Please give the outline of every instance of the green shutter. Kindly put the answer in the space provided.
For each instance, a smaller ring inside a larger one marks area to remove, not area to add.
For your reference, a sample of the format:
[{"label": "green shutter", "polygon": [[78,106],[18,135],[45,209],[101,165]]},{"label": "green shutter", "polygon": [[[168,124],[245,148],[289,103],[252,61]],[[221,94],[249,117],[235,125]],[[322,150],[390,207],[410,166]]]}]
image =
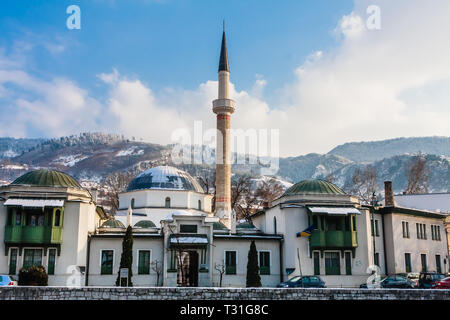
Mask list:
[{"label": "green shutter", "polygon": [[10,256],[9,273],[10,275],[14,275],[16,274],[17,264],[17,257],[18,249],[14,248],[10,250]]},{"label": "green shutter", "polygon": [[101,263],[101,274],[104,275],[108,274],[112,274],[113,268],[113,251],[111,250],[102,250]]},{"label": "green shutter", "polygon": [[259,252],[260,262],[259,270],[261,275],[270,275],[270,252]]},{"label": "green shutter", "polygon": [[49,249],[48,254],[48,275],[54,275],[55,270],[56,254],[56,249]]},{"label": "green shutter", "polygon": [[141,250],[139,251],[138,262],[138,274],[149,274],[150,272],[150,251],[148,250]]},{"label": "green shutter", "polygon": [[226,251],[225,254],[225,273],[230,275],[234,275],[237,273],[236,262],[236,251]]}]

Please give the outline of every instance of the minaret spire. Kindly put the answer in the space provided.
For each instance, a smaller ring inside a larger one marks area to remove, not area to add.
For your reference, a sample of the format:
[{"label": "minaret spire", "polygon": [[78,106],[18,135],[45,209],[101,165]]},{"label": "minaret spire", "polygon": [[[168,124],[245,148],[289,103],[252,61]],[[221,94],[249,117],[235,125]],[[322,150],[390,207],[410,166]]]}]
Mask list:
[{"label": "minaret spire", "polygon": [[218,71],[226,71],[230,72],[229,67],[228,59],[226,42],[225,29],[225,21],[223,21],[223,31],[221,48],[220,55],[219,66]]},{"label": "minaret spire", "polygon": [[226,41],[225,32],[225,23],[223,23],[223,31],[218,73],[218,99],[213,101],[213,111],[217,116],[217,134],[216,157],[216,197],[215,214],[227,227],[231,233],[235,233],[235,218],[231,206],[231,170],[230,131],[231,115],[235,109],[235,102],[230,98],[229,91],[229,68]]}]

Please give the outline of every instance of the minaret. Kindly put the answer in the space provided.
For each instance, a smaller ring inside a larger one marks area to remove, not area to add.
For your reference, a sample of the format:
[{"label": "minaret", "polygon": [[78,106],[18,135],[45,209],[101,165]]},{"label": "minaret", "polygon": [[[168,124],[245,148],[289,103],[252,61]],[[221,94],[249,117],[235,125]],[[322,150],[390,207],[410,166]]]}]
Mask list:
[{"label": "minaret", "polygon": [[229,68],[226,43],[225,30],[223,30],[222,42],[218,72],[218,99],[213,101],[213,111],[217,116],[217,133],[216,156],[216,180],[215,184],[216,190],[216,194],[215,215],[220,218],[221,222],[225,224],[231,233],[235,233],[235,219],[232,212],[231,203],[231,184],[230,141],[230,117],[235,108],[235,102],[229,98],[229,76],[230,72]]}]

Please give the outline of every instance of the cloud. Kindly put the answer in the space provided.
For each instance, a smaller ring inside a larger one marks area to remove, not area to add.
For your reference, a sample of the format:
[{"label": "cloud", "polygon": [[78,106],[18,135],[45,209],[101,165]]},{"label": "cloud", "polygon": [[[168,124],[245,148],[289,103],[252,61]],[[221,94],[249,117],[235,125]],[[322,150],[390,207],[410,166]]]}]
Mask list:
[{"label": "cloud", "polygon": [[[432,4],[419,0],[377,1],[382,21],[380,30],[370,30],[366,28],[367,10],[372,1],[356,0],[352,11],[339,19],[334,30],[339,36],[337,45],[327,51],[319,50],[312,53],[294,69],[295,81],[286,84],[280,94],[271,96],[272,106],[264,99],[266,82],[263,75],[255,75],[255,83],[247,90],[237,90],[232,84],[231,95],[236,101],[236,110],[232,117],[232,128],[280,129],[280,154],[293,156],[313,152],[325,153],[337,145],[350,141],[377,140],[401,136],[450,135],[450,111],[447,101],[450,84],[450,18],[450,1],[436,0]],[[158,143],[171,143],[170,136],[176,130],[182,128],[192,132],[194,121],[202,120],[204,129],[215,127],[215,116],[212,112],[212,101],[217,97],[217,81],[206,81],[193,90],[169,87],[156,92],[138,78],[130,78],[116,70],[98,75],[108,91],[105,101],[98,100],[74,82],[64,78],[44,80],[33,77],[0,50],[0,97],[11,111],[7,130],[3,119],[0,134],[26,135],[31,127],[48,136],[102,130],[120,133]]]}]

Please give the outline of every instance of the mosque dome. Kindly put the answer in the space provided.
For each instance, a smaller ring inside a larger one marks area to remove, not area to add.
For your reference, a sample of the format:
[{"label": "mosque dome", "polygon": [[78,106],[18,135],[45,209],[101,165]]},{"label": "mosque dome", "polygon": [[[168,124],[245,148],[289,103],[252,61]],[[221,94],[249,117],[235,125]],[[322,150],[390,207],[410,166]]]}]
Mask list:
[{"label": "mosque dome", "polygon": [[26,173],[15,180],[10,185],[27,185],[34,186],[57,187],[66,187],[73,188],[82,189],[81,185],[77,182],[74,178],[67,174],[59,171],[51,170],[34,170]]},{"label": "mosque dome", "polygon": [[296,195],[309,194],[326,194],[345,195],[346,193],[340,188],[332,183],[323,180],[317,179],[309,179],[297,183],[292,186],[285,191],[284,196]]},{"label": "mosque dome", "polygon": [[101,225],[101,228],[125,228],[124,224],[121,221],[113,219],[110,219],[106,221]]},{"label": "mosque dome", "polygon": [[156,225],[150,220],[142,220],[138,222],[133,226],[136,228],[156,228]]},{"label": "mosque dome", "polygon": [[244,221],[246,222],[242,222],[238,224],[237,224],[236,228],[239,229],[256,229],[256,228],[253,224],[252,222]]},{"label": "mosque dome", "polygon": [[194,192],[204,193],[203,189],[200,185],[191,175],[186,172],[171,166],[157,166],[159,167],[154,167],[143,172],[136,176],[128,185],[127,191],[141,190],[144,189],[175,190],[196,191]]}]

